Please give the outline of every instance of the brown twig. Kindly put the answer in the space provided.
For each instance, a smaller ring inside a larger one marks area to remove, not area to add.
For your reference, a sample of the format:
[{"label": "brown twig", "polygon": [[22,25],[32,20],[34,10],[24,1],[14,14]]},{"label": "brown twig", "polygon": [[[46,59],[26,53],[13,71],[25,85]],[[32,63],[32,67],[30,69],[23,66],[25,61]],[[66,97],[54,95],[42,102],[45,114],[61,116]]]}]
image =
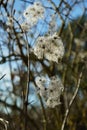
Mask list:
[{"label": "brown twig", "polygon": [[0,122],[2,122],[4,126],[5,130],[7,130],[8,122],[8,121],[1,118],[0,117]]},{"label": "brown twig", "polygon": [[27,76],[27,85],[25,99],[24,109],[25,113],[25,130],[27,130],[27,116],[28,112],[27,114],[28,110],[28,99],[29,93],[29,89],[30,75],[30,63],[29,50],[29,46],[27,36],[25,33],[26,37],[27,51],[28,63]]},{"label": "brown twig", "polygon": [[4,78],[6,74],[4,74],[0,79],[0,80]]},{"label": "brown twig", "polygon": [[43,128],[44,126],[43,130],[47,130],[47,118],[45,110],[41,96],[38,94],[41,105],[43,114]]},{"label": "brown twig", "polygon": [[82,71],[79,76],[78,82],[77,83],[77,87],[69,103],[69,105],[67,109],[66,110],[64,119],[62,125],[61,130],[64,130],[67,119],[70,111],[70,109],[77,95],[80,85],[82,76]]}]

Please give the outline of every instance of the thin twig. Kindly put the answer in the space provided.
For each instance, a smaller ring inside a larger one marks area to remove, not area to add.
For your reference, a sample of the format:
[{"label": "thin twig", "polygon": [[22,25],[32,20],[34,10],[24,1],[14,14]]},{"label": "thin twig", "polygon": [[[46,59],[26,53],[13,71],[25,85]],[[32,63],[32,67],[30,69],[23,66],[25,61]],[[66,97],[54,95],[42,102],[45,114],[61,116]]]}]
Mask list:
[{"label": "thin twig", "polygon": [[0,80],[4,78],[6,74],[4,74],[0,79]]},{"label": "thin twig", "polygon": [[43,126],[44,126],[43,130],[47,130],[47,118],[45,110],[41,96],[38,94],[40,101],[42,109],[43,115]]},{"label": "thin twig", "polygon": [[77,83],[77,87],[69,103],[69,105],[65,113],[65,115],[62,125],[61,130],[64,130],[67,119],[70,111],[70,109],[77,95],[80,85],[82,76],[82,71],[79,76],[78,82]]},{"label": "thin twig", "polygon": [[27,46],[27,51],[28,63],[27,76],[27,85],[25,99],[25,105],[24,103],[25,107],[24,106],[25,109],[25,130],[27,129],[27,116],[28,112],[27,114],[28,108],[28,101],[29,93],[29,89],[30,75],[30,63],[29,50],[29,46],[27,36],[25,33],[26,37],[27,44],[26,42]]},{"label": "thin twig", "polygon": [[[43,101],[39,93],[38,92],[38,97],[40,101],[41,106],[43,115],[43,130],[47,130],[47,120],[46,111],[45,110]],[[37,86],[35,80],[34,81],[35,86]],[[36,68],[35,67],[35,69],[36,69]]]},{"label": "thin twig", "polygon": [[32,4],[34,3],[32,1],[24,0],[20,0],[20,1]]},{"label": "thin twig", "polygon": [[5,130],[7,130],[8,122],[8,121],[1,118],[0,117],[0,122],[2,122],[5,128]]}]

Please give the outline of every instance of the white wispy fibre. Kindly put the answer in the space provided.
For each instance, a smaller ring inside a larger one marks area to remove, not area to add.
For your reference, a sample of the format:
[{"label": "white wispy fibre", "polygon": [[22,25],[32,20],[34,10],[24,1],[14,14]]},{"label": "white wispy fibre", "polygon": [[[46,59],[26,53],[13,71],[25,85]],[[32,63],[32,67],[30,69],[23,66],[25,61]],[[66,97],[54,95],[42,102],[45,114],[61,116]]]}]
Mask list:
[{"label": "white wispy fibre", "polygon": [[64,87],[59,77],[57,77],[53,76],[51,79],[51,80],[48,90],[48,98],[46,104],[47,106],[53,108],[58,105],[62,103],[60,101],[60,96],[62,93],[64,89]]},{"label": "white wispy fibre", "polygon": [[9,27],[13,27],[14,20],[13,19],[10,15],[8,18],[7,16],[7,23],[6,23]]},{"label": "white wispy fibre", "polygon": [[39,37],[38,38],[36,41],[36,44],[33,50],[33,52],[38,58],[39,59],[44,59],[44,58],[48,60],[48,61],[52,61],[58,63],[59,59],[63,59],[62,58],[64,54],[64,48],[63,43],[60,37],[58,37],[58,36],[55,32],[54,34],[49,36]]},{"label": "white wispy fibre", "polygon": [[45,98],[46,101],[47,95],[47,83],[46,85],[47,81],[45,77],[37,77],[35,81],[38,88],[39,89],[38,92],[40,95],[41,96]]},{"label": "white wispy fibre", "polygon": [[62,93],[64,89],[64,87],[59,77],[54,76],[50,78],[50,81],[48,80],[44,77],[37,77],[36,79],[36,83],[39,89],[39,93],[45,100],[46,106],[52,108],[53,108],[61,103],[60,100],[60,96]]},{"label": "white wispy fibre", "polygon": [[51,15],[51,21],[49,23],[49,28],[48,32],[51,34],[53,34],[58,28],[57,22],[55,21],[57,21],[57,17],[56,14],[52,14],[54,15]]},{"label": "white wispy fibre", "polygon": [[21,25],[22,29],[25,31],[29,31],[29,29],[35,25],[37,24],[35,23],[37,23],[39,19],[43,19],[44,18],[44,14],[45,10],[41,3],[39,2],[35,2],[34,4],[28,7],[27,8],[24,12],[23,15],[25,19],[25,20]]}]

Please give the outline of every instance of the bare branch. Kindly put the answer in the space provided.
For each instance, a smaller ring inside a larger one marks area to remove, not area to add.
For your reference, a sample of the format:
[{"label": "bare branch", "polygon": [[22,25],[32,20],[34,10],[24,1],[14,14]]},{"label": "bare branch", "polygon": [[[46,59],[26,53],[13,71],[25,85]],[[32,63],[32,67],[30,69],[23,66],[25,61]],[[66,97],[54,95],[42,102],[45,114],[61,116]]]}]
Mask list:
[{"label": "bare branch", "polygon": [[64,130],[67,119],[70,111],[70,109],[77,95],[80,85],[82,76],[82,71],[79,76],[79,79],[78,80],[76,89],[69,103],[69,105],[67,109],[66,110],[64,119],[62,125],[61,130]]},{"label": "bare branch", "polygon": [[5,130],[7,130],[8,122],[8,121],[1,118],[0,117],[0,122],[2,122],[4,126]]},{"label": "bare branch", "polygon": [[6,74],[4,74],[0,79],[0,80],[4,78]]}]

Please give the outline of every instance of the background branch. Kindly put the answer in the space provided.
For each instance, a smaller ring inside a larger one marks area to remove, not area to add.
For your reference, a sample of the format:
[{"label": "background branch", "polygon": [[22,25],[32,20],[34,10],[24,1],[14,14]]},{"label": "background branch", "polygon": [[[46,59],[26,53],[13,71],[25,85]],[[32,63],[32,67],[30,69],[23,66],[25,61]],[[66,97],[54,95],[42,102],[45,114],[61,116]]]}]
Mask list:
[{"label": "background branch", "polygon": [[62,125],[61,130],[64,130],[67,119],[70,111],[70,109],[77,95],[80,85],[82,76],[82,71],[79,76],[79,79],[78,80],[76,89],[69,103],[69,105],[67,109],[66,110],[64,119]]}]

